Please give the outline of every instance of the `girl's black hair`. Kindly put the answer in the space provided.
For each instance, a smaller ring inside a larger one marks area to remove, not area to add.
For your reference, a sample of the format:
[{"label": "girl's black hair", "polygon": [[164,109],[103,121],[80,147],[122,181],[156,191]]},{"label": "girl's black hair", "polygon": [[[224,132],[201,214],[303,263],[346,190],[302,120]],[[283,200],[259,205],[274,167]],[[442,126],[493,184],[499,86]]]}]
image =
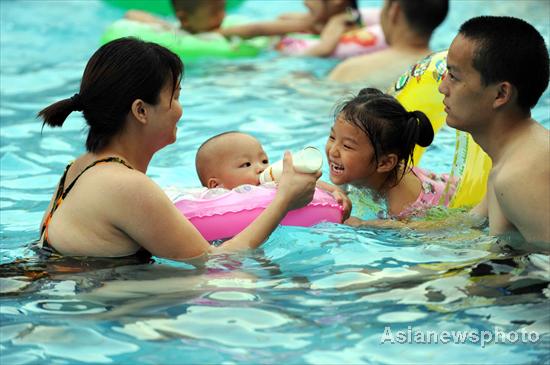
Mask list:
[{"label": "girl's black hair", "polygon": [[61,100],[41,110],[37,115],[44,120],[43,125],[61,127],[69,114],[74,111],[82,111],[89,128],[86,147],[89,152],[97,152],[106,146],[115,135],[121,131],[132,104],[137,98],[154,105],[159,102],[161,89],[170,81],[172,85],[172,94],[174,93],[183,73],[183,63],[177,55],[165,48],[157,44],[129,37],[115,40],[104,45],[95,52],[88,62],[84,71],[80,87],[80,92],[72,97]]},{"label": "girl's black hair", "polygon": [[[376,162],[378,163],[379,156],[393,153],[397,155],[398,162],[389,175],[390,186],[396,186],[408,170],[409,163],[413,163],[413,152],[416,144],[424,148],[430,145],[434,137],[434,131],[431,123],[427,116],[421,111],[408,112],[394,97],[383,93],[379,90],[374,88],[363,88],[358,95],[338,105],[335,111],[335,118],[339,118],[360,128],[367,136],[373,146]],[[402,174],[398,178],[398,172],[402,166]]]}]

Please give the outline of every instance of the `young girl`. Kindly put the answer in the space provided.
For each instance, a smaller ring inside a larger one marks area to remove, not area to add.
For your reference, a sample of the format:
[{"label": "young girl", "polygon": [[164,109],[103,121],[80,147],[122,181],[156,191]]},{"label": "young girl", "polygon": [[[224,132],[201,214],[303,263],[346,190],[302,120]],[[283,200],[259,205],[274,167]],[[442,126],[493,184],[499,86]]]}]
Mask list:
[{"label": "young girl", "polygon": [[330,56],[337,46],[341,36],[345,33],[358,28],[361,24],[361,17],[357,5],[357,0],[305,0],[304,3],[310,12],[303,14],[284,14],[275,20],[225,28],[219,30],[224,36],[238,36],[246,38],[258,36],[267,36],[284,35],[290,33],[307,33],[320,35],[320,42],[307,50],[304,54],[311,56]]},{"label": "young girl", "polygon": [[[390,217],[401,219],[420,214],[429,207],[439,204],[447,183],[446,177],[433,174],[416,167],[411,167],[413,151],[416,144],[425,147],[431,144],[434,134],[430,121],[423,112],[417,111],[409,112],[393,97],[373,88],[367,88],[360,91],[358,95],[337,108],[336,118],[326,145],[326,152],[330,168],[330,180],[336,184],[349,184],[374,191],[374,196],[385,200]],[[351,218],[347,223],[354,225],[387,225]],[[448,202],[445,198],[443,204]]]}]

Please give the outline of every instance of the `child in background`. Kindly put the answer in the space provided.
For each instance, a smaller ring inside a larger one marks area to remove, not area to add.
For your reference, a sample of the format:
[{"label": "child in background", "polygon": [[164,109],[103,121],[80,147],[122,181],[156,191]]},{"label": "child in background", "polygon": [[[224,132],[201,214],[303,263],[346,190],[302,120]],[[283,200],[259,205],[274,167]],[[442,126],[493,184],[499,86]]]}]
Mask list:
[{"label": "child in background", "polygon": [[160,25],[163,29],[178,29],[193,34],[212,32],[216,31],[220,28],[225,16],[225,0],[172,0],[172,4],[175,16],[178,18],[179,24],[175,25],[144,11],[132,10],[127,12],[125,16],[127,19],[140,22]]},{"label": "child in background", "polygon": [[[409,112],[393,97],[373,88],[367,88],[360,91],[358,95],[337,108],[335,121],[326,145],[326,153],[329,163],[331,180],[335,185],[350,184],[356,187],[370,189],[376,197],[385,200],[390,217],[402,219],[421,214],[428,208],[439,204],[447,183],[447,177],[437,175],[409,165],[412,161],[413,151],[416,144],[425,147],[431,144],[434,136],[432,125],[424,113],[420,111]],[[366,225],[379,227],[392,226],[382,221],[363,221],[353,217],[345,222],[351,225]]]},{"label": "child in background", "polygon": [[[198,149],[195,161],[197,173],[202,185],[210,189],[216,188],[233,189],[243,184],[260,185],[259,176],[269,165],[269,160],[260,142],[252,136],[244,133],[231,131],[219,134],[206,140]],[[351,200],[338,188],[328,183],[318,182],[318,187],[331,193],[339,204],[344,207],[344,220],[348,217],[351,210]]]},{"label": "child in background", "polygon": [[338,44],[342,35],[347,32],[359,28],[361,24],[361,17],[357,5],[357,0],[305,0],[304,4],[309,9],[309,13],[301,14],[286,14],[281,16],[275,20],[225,28],[218,31],[225,36],[239,36],[244,38],[248,38],[258,36],[267,36],[284,35],[290,33],[308,33],[320,35],[320,42],[306,51],[305,55],[312,56],[328,56],[332,54]]}]

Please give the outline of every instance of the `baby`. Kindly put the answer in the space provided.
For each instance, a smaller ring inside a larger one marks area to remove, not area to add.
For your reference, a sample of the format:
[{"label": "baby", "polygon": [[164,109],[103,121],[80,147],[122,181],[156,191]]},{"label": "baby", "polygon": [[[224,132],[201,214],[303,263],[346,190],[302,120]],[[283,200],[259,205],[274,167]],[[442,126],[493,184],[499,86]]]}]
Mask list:
[{"label": "baby", "polygon": [[206,140],[199,148],[197,152],[195,162],[198,175],[202,185],[208,188],[219,188],[232,189],[240,185],[248,184],[253,185],[260,185],[258,176],[269,164],[268,158],[262,146],[257,139],[250,135],[243,133],[231,131],[219,134]]},{"label": "baby", "polygon": [[[210,189],[217,188],[233,189],[243,184],[260,185],[259,176],[269,165],[269,160],[260,142],[252,136],[241,132],[230,131],[219,134],[206,140],[198,149],[195,161],[197,173],[202,185]],[[331,193],[339,204],[344,207],[344,218],[348,217],[351,210],[351,202],[344,192],[335,186],[324,182],[318,182],[318,187]]]},{"label": "baby", "polygon": [[[193,34],[197,34],[216,31],[221,25],[225,16],[225,0],[171,0],[175,15],[178,19],[179,23],[176,27],[181,30]],[[136,21],[159,25],[167,29],[171,29],[175,28],[174,24],[146,12],[135,10],[131,10],[126,13],[125,18]]]}]

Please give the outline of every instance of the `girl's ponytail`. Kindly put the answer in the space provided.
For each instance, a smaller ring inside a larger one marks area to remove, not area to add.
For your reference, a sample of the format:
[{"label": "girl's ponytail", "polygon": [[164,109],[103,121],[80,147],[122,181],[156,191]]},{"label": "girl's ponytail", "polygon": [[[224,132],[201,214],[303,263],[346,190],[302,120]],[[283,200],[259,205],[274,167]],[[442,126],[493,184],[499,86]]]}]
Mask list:
[{"label": "girl's ponytail", "polygon": [[48,125],[54,127],[61,127],[70,113],[74,111],[82,111],[83,109],[82,102],[79,94],[76,94],[70,98],[64,99],[54,103],[40,111],[40,112],[36,115],[44,120],[43,125]]},{"label": "girl's ponytail", "polygon": [[428,117],[423,112],[419,111],[414,111],[409,113],[410,117],[414,120],[409,120],[409,124],[413,123],[416,124],[417,131],[416,136],[415,143],[421,147],[425,147],[429,146],[432,142],[434,137],[434,131],[431,123]]}]

